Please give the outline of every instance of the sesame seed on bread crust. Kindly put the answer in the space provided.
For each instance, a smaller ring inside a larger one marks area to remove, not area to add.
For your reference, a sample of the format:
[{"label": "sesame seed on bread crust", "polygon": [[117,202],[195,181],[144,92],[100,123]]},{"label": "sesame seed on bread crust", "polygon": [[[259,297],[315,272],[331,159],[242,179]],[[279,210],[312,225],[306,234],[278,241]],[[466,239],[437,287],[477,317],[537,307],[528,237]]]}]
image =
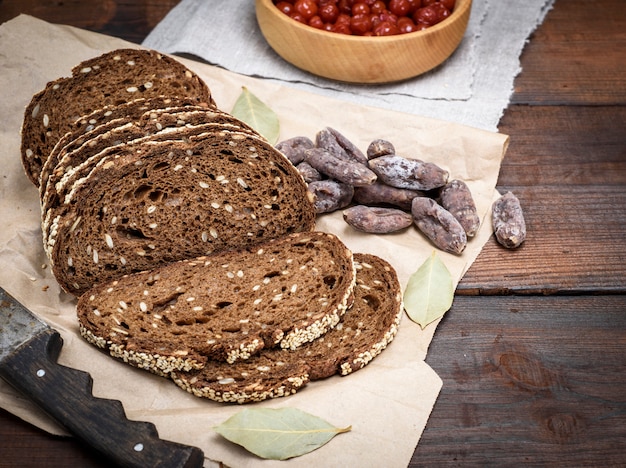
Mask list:
[{"label": "sesame seed on bread crust", "polygon": [[94,287],[78,299],[77,312],[81,333],[88,341],[135,366],[163,373],[201,367],[210,360],[234,363],[247,359],[266,348],[297,349],[305,343],[315,340],[337,324],[346,311],[355,283],[355,270],[352,253],[335,235],[318,232],[292,234],[251,247],[173,263],[153,270],[125,276],[111,282]]},{"label": "sesame seed on bread crust", "polygon": [[208,363],[202,368],[189,371],[173,371],[171,377],[178,386],[197,396],[221,402],[246,403],[290,395],[310,381],[321,379],[337,374],[347,375],[364,367],[387,347],[397,333],[402,313],[402,299],[400,285],[395,271],[389,263],[375,255],[355,253],[354,258],[356,269],[356,285],[354,291],[354,304],[345,314],[336,327],[312,342],[307,343],[295,350],[265,349],[249,359],[232,364],[213,362]]},{"label": "sesame seed on bread crust", "polygon": [[72,69],[72,75],[49,82],[43,90],[35,94],[25,110],[21,132],[22,136],[21,153],[22,161],[26,174],[34,185],[38,185],[41,169],[58,140],[73,127],[75,121],[97,109],[114,104],[119,104],[133,100],[138,97],[159,96],[178,96],[193,97],[198,104],[203,103],[213,106],[215,105],[208,87],[199,77],[180,62],[155,51],[142,49],[118,49],[80,63]]}]

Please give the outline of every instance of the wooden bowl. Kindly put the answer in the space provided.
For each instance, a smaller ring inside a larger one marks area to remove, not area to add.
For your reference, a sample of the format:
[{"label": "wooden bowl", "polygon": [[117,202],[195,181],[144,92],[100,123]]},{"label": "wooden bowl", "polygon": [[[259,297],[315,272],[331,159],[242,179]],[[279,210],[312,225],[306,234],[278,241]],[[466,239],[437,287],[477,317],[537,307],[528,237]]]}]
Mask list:
[{"label": "wooden bowl", "polygon": [[290,18],[279,10],[270,0],[256,0],[256,16],[261,31],[270,46],[284,59],[299,68],[319,76],[340,81],[365,84],[394,82],[414,77],[430,70],[444,62],[460,44],[466,29],[470,14],[472,0],[457,0],[455,8],[451,15],[443,21],[427,29],[411,33],[380,37],[353,36],[320,30],[300,23]]}]

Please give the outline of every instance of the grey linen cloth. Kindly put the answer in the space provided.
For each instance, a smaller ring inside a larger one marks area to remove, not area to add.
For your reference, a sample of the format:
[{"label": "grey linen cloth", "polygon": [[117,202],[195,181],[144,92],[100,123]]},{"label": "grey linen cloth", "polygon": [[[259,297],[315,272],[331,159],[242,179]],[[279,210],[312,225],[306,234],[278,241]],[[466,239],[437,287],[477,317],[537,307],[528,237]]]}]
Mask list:
[{"label": "grey linen cloth", "polygon": [[183,0],[154,28],[142,45],[167,53],[193,55],[209,63],[241,74],[280,82],[285,85],[344,100],[463,124],[495,132],[512,93],[514,79],[520,71],[519,57],[527,40],[553,5],[554,0],[529,0],[522,2],[511,0],[474,0],[467,30],[459,47],[448,60],[435,69],[420,76],[394,84],[366,85],[346,84],[316,76],[292,66],[277,55],[265,41],[256,23],[254,1]]}]

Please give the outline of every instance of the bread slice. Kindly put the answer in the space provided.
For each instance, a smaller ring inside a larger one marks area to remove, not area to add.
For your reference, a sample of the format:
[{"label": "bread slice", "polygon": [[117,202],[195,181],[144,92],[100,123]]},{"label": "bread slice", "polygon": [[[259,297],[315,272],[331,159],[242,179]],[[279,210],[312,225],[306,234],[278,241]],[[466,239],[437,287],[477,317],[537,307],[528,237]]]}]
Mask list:
[{"label": "bread slice", "polygon": [[149,141],[141,139],[136,142],[112,147],[108,150],[108,156],[99,160],[89,173],[75,180],[64,195],[62,206],[48,214],[43,231],[49,232],[46,248],[55,277],[64,290],[79,295],[94,285],[128,273],[154,268],[165,263],[203,255],[216,251],[242,247],[295,232],[312,230],[315,223],[315,212],[304,181],[293,165],[269,143],[248,133],[220,130],[190,136],[179,140]]},{"label": "bread slice", "polygon": [[174,263],[149,271],[126,276],[94,288],[79,298],[77,312],[81,333],[88,341],[131,364],[160,374],[203,367],[209,359],[232,363],[247,359],[265,348],[296,349],[305,343],[317,338],[336,325],[345,311],[355,283],[355,273],[352,253],[336,236],[319,232],[295,233],[257,246]]},{"label": "bread slice", "polygon": [[[40,192],[42,213],[46,216],[46,211],[59,205],[59,193],[72,177],[75,178],[98,162],[106,153],[109,148],[152,135],[159,135],[159,139],[170,139],[174,133],[169,129],[194,126],[200,131],[206,131],[210,126],[197,127],[204,124],[213,124],[212,127],[218,130],[222,128],[249,133],[261,137],[258,133],[246,124],[227,113],[214,109],[203,108],[198,106],[143,110],[144,105],[131,110],[125,117],[115,119],[98,126],[85,133],[80,133],[73,139],[73,133],[66,134],[54,148],[42,170],[40,178]],[[142,114],[134,115],[135,111]],[[54,169],[50,170],[51,165]]]},{"label": "bread slice", "polygon": [[89,114],[81,117],[72,123],[71,129],[60,138],[50,152],[40,171],[39,182],[40,192],[44,191],[49,174],[53,171],[64,154],[72,151],[94,136],[128,122],[141,118],[145,113],[155,109],[173,109],[177,110],[184,109],[207,109],[216,109],[206,104],[197,105],[194,98],[160,96],[145,98],[140,98],[117,105],[108,105],[96,110]]},{"label": "bread slice", "polygon": [[232,364],[213,362],[208,363],[200,370],[172,372],[171,376],[176,384],[194,395],[221,402],[247,403],[293,394],[309,381],[325,378],[335,374],[347,375],[364,367],[388,346],[396,335],[402,314],[402,299],[400,285],[395,271],[389,263],[375,255],[354,253],[354,260],[356,267],[356,285],[354,291],[354,304],[345,314],[337,326],[316,340],[305,344],[295,350],[263,349],[258,356]]},{"label": "bread slice", "polygon": [[25,111],[22,127],[21,157],[25,172],[33,184],[38,185],[40,172],[51,151],[59,139],[73,127],[75,121],[92,112],[105,106],[119,104],[133,100],[139,97],[158,96],[181,96],[194,98],[197,104],[204,103],[215,106],[210,91],[205,82],[180,62],[172,58],[151,50],[139,49],[118,49],[83,62],[74,67],[70,77],[64,77],[48,83],[45,88],[34,96]]}]

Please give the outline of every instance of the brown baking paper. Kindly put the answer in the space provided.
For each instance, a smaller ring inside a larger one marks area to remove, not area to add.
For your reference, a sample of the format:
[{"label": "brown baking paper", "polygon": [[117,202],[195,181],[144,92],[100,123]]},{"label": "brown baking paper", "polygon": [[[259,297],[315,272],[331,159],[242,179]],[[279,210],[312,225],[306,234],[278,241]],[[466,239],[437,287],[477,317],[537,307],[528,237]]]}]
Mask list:
[{"label": "brown baking paper", "polygon": [[[217,460],[231,467],[264,466],[321,466],[400,467],[408,464],[426,424],[443,382],[424,361],[437,321],[423,330],[404,315],[397,337],[389,347],[366,368],[347,377],[335,377],[309,384],[296,395],[255,404],[260,407],[295,407],[318,416],[339,427],[352,426],[350,433],[338,435],[327,445],[307,455],[282,462],[261,460],[217,435],[212,428],[243,408],[196,398],[162,378],[119,362],[86,343],[79,335],[75,313],[75,298],[61,292],[47,265],[42,246],[38,192],[25,176],[20,161],[20,129],[24,109],[33,95],[53,79],[69,75],[71,68],[81,61],[118,47],[139,47],[121,40],[65,26],[54,25],[23,15],[0,26],[0,89],[4,90],[0,106],[0,212],[3,225],[0,234],[0,285],[60,332],[65,342],[59,363],[91,373],[94,396],[121,400],[130,419],[154,422],[162,438],[199,447],[205,452],[207,467]],[[244,85],[277,112],[281,123],[281,139],[299,135],[313,136],[324,126],[333,126],[364,149],[375,137],[393,141],[399,154],[432,161],[449,170],[452,177],[462,179],[470,186],[483,219],[483,227],[460,256],[438,252],[457,284],[491,234],[489,208],[496,194],[495,185],[508,140],[507,136],[422,117],[355,105],[291,89],[278,84],[243,76],[197,62],[181,60],[207,82],[219,107],[229,112]],[[397,270],[403,287],[412,273],[428,258],[434,248],[414,227],[400,234],[377,236],[356,232],[344,223],[340,212],[318,218],[317,229],[337,233],[354,252],[371,252],[388,260]],[[5,383],[0,381],[0,406],[52,434],[65,434],[65,430],[55,424]]]}]

